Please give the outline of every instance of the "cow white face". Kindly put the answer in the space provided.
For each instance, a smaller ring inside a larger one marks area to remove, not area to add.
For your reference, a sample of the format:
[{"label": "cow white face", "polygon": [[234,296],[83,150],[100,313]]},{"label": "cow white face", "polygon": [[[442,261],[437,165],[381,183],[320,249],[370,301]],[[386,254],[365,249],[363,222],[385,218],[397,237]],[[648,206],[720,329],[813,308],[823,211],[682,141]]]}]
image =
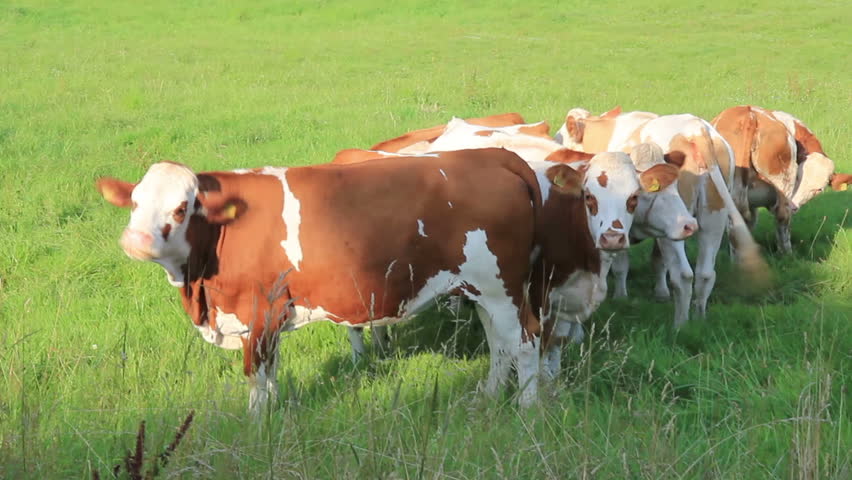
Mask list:
[{"label": "cow white face", "polygon": [[[633,231],[640,237],[665,237],[675,241],[687,238],[698,230],[697,220],[690,214],[677,189],[677,180],[679,173],[679,166],[683,163],[682,154],[664,154],[658,145],[644,142],[634,148],[630,156],[636,168],[640,172],[640,182],[643,188],[639,196],[639,202],[635,213]],[[670,155],[678,158],[669,159]]]},{"label": "cow white face", "polygon": [[628,233],[632,224],[635,211],[638,205],[640,185],[633,164],[627,154],[616,152],[606,152],[595,155],[589,162],[583,179],[583,191],[587,212],[590,231],[597,247],[606,250],[617,250],[627,248],[629,244]]},{"label": "cow white face", "polygon": [[190,169],[182,165],[171,163],[158,163],[151,166],[141,181],[136,185],[112,179],[102,179],[98,181],[98,187],[105,199],[117,206],[132,208],[130,220],[121,237],[120,243],[126,254],[134,259],[152,261],[163,266],[167,273],[169,282],[174,286],[183,286],[184,281],[182,267],[186,262],[191,248],[186,236],[190,218],[195,212],[195,201],[198,191],[198,179]]},{"label": "cow white face", "polygon": [[825,189],[830,180],[835,168],[833,161],[821,153],[810,153],[806,158],[798,167],[798,184],[792,198],[793,207],[794,211],[806,203]]}]

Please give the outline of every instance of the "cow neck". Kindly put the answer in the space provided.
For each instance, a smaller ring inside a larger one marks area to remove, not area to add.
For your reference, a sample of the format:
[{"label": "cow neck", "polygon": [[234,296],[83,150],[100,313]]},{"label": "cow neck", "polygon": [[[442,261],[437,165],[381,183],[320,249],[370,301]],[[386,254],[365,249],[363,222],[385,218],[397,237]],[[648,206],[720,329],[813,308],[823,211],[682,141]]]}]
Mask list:
[{"label": "cow neck", "polygon": [[225,227],[209,223],[206,219],[198,215],[192,215],[190,219],[186,234],[186,238],[190,246],[190,254],[185,264],[180,267],[185,279],[184,285],[181,290],[184,307],[195,325],[204,325],[207,321],[210,304],[206,295],[204,281],[211,278],[218,273],[219,266],[217,251],[217,247],[222,231]]},{"label": "cow neck", "polygon": [[589,230],[587,213],[583,199],[557,192],[551,186],[551,192],[543,206],[540,218],[540,231],[545,233],[540,238],[542,250],[538,267],[547,270],[546,274],[552,285],[559,285],[575,271],[582,270],[598,274],[600,270],[600,258]]}]

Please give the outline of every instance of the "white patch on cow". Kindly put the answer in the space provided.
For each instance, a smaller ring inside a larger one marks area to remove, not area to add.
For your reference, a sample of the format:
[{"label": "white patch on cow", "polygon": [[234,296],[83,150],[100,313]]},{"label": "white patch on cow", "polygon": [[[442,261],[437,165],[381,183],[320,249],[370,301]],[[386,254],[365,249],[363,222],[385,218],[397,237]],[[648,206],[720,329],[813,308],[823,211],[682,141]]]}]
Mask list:
[{"label": "white patch on cow", "polygon": [[452,202],[448,201],[447,203],[448,203],[449,208],[453,208],[453,206]]},{"label": "white patch on cow", "polygon": [[230,171],[233,173],[242,175],[246,174],[251,173],[254,171],[251,169],[235,169]]},{"label": "white patch on cow", "polygon": [[409,267],[410,279],[410,283],[413,284],[414,282],[414,275],[412,263],[407,266]]},{"label": "white patch on cow", "polygon": [[441,173],[445,180],[448,180],[448,178],[444,170],[439,168],[439,172]]},{"label": "white patch on cow", "polygon": [[658,117],[658,115],[653,113],[641,111],[634,111],[622,114],[616,117],[612,134],[607,149],[609,151],[623,151],[633,147],[635,142],[632,138],[634,132],[648,122]]},{"label": "white patch on cow", "polygon": [[424,224],[422,220],[418,219],[417,221],[418,225],[418,234],[423,237],[428,237],[424,230]]},{"label": "white patch on cow", "polygon": [[806,159],[798,167],[798,184],[792,198],[792,202],[796,207],[800,207],[809,201],[816,195],[822,192],[828,184],[835,169],[834,162],[823,154],[814,152],[807,155]]},{"label": "white patch on cow", "polygon": [[299,265],[303,257],[303,254],[299,238],[299,234],[301,221],[300,210],[300,202],[293,193],[286,178],[287,168],[282,168],[267,167],[261,170],[262,174],[277,176],[282,185],[284,198],[283,199],[284,203],[282,211],[282,216],[286,230],[286,238],[280,242],[288,258],[298,272],[299,270]]},{"label": "white patch on cow", "polygon": [[216,326],[215,330],[207,324],[196,326],[203,339],[208,342],[224,349],[233,350],[242,348],[242,343],[241,338],[248,338],[249,332],[248,327],[241,322],[235,314],[225,313],[217,306],[215,320]]},{"label": "white patch on cow", "polygon": [[784,124],[791,136],[795,137],[796,129],[796,124],[799,124],[807,132],[812,134],[812,131],[807,127],[797,118],[790,114],[786,112],[780,111],[771,111],[772,115],[778,120]]}]

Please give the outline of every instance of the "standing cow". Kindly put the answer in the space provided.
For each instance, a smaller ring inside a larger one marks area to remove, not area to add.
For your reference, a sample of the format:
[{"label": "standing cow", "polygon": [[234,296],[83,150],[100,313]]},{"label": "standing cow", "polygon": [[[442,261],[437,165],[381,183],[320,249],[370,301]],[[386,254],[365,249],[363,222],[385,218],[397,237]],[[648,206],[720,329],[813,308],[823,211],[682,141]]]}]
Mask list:
[{"label": "standing cow", "polygon": [[833,188],[840,189],[845,182],[839,181],[843,174],[835,174],[834,162],[826,156],[818,139],[800,120],[785,112],[767,110],[759,107],[746,105],[728,108],[715,117],[712,124],[731,145],[734,153],[736,169],[732,192],[733,199],[749,227],[753,228],[757,219],[756,210],[760,207],[769,208],[776,220],[776,236],[778,249],[784,253],[791,253],[790,223],[792,216],[799,208],[831,184]]},{"label": "standing cow", "polygon": [[416,158],[406,162],[383,160],[347,166],[330,165],[197,174],[183,164],[165,163],[153,164],[138,184],[103,177],[96,185],[106,200],[117,206],[131,208],[130,221],[121,238],[122,249],[132,258],[158,263],[165,269],[170,283],[179,289],[184,308],[206,340],[224,348],[244,350],[244,372],[251,380],[250,410],[257,412],[277,392],[276,373],[279,332],[324,319],[343,325],[388,324],[415,316],[441,294],[461,294],[474,302],[486,332],[492,361],[485,390],[495,392],[504,382],[512,364],[518,371],[521,404],[528,405],[536,398],[540,326],[524,297],[536,235],[535,222],[542,198],[535,175],[517,155],[500,149],[448,152],[432,158]]}]

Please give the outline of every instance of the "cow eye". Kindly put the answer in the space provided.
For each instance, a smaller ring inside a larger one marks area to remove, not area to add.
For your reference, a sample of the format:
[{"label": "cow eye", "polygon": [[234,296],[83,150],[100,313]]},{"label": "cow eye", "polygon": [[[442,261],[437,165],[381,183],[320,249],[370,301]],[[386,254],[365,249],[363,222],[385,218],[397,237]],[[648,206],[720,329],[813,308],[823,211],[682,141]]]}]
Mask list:
[{"label": "cow eye", "polygon": [[186,213],[186,205],[182,205],[178,207],[173,211],[173,216],[175,220],[179,223],[182,223],[185,217]]},{"label": "cow eye", "polygon": [[633,213],[635,210],[638,204],[638,195],[634,194],[627,200],[627,209],[629,213]]}]

